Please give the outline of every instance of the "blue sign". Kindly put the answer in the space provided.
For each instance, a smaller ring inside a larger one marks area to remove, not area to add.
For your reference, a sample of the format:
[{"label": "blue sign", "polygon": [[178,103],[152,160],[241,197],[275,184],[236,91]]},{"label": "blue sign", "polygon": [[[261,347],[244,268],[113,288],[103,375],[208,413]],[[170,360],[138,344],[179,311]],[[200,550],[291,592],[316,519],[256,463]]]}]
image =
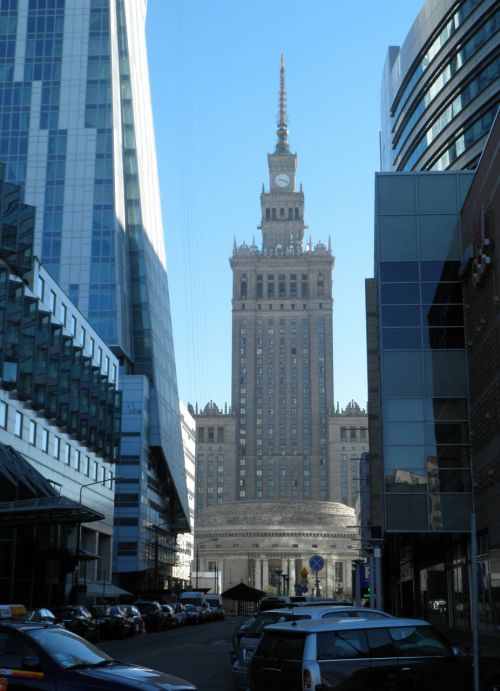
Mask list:
[{"label": "blue sign", "polygon": [[297,583],[296,582],[294,586],[295,592],[295,594],[298,595],[302,594],[302,588],[301,584]]},{"label": "blue sign", "polygon": [[308,591],[308,586],[304,585],[303,587],[302,585],[301,591],[302,589],[302,593],[307,593]]},{"label": "blue sign", "polygon": [[310,567],[312,571],[319,571],[323,569],[325,564],[324,559],[319,555],[313,555],[309,560],[309,567]]}]

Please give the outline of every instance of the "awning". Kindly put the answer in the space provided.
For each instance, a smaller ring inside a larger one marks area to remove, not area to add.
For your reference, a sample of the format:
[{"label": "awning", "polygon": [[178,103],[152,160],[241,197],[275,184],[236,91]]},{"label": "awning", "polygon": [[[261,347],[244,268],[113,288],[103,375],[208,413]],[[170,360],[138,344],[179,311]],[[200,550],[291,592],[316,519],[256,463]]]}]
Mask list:
[{"label": "awning", "polygon": [[63,496],[52,496],[8,502],[0,502],[0,527],[10,527],[26,525],[87,523],[104,519],[104,515]]},{"label": "awning", "polygon": [[2,496],[11,496],[11,501],[0,502],[0,527],[16,527],[26,525],[87,523],[102,520],[104,515],[57,493],[49,481],[18,452],[10,446],[0,443],[0,482],[7,487],[11,486],[11,491]]},{"label": "awning", "polygon": [[[99,555],[87,551],[81,548],[78,553],[79,561],[91,561],[101,559]],[[68,551],[73,558],[77,558],[77,554],[76,549],[73,548]]]},{"label": "awning", "polygon": [[100,597],[105,598],[118,597],[122,595],[130,595],[133,594],[107,581],[100,581],[96,582],[86,582],[86,595],[92,597]]}]

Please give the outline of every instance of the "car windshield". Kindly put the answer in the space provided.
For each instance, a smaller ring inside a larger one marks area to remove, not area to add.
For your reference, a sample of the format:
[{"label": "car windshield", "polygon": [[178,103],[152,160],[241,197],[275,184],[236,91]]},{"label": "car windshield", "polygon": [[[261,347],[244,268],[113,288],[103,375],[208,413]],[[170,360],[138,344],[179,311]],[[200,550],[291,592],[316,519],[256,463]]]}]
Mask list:
[{"label": "car windshield", "polygon": [[195,606],[190,604],[186,604],[185,607],[186,611],[191,612],[196,612],[196,610]]},{"label": "car windshield", "polygon": [[295,620],[305,619],[309,619],[312,617],[308,614],[296,614],[292,612],[272,612],[268,611],[258,616],[245,631],[245,635],[254,636],[260,636],[265,626],[272,624]]},{"label": "car windshield", "polygon": [[56,616],[62,618],[60,617],[65,617],[69,618],[79,614],[81,613],[75,608],[73,607],[67,607],[65,608],[58,608],[54,610]]},{"label": "car windshield", "polygon": [[103,616],[109,613],[109,608],[101,605],[102,606],[95,606],[91,607],[91,613],[95,616]]},{"label": "car windshield", "polygon": [[29,636],[35,640],[59,665],[65,669],[77,667],[94,666],[112,662],[112,658],[97,648],[89,642],[79,637],[64,629],[58,627],[45,629],[39,628],[27,631]]}]

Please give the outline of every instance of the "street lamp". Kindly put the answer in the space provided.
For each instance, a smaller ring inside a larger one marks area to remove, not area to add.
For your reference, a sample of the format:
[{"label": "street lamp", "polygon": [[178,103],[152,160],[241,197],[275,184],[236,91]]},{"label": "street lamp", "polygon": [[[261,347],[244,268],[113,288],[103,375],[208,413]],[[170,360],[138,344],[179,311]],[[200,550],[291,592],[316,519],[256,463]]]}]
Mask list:
[{"label": "street lamp", "polygon": [[[78,522],[77,533],[76,548],[75,552],[76,562],[74,576],[74,597],[76,603],[78,599],[78,592],[79,570],[80,563],[81,541],[81,522]],[[104,487],[107,482],[112,483],[123,479],[121,476],[99,480],[84,484],[80,486],[79,497],[79,504],[82,505],[82,494],[84,489],[101,483]]]},{"label": "street lamp", "polygon": [[195,590],[198,590],[199,574],[199,547],[204,544],[211,542],[215,542],[218,541],[218,538],[212,538],[199,542],[197,542],[196,547],[196,569],[195,586]]}]

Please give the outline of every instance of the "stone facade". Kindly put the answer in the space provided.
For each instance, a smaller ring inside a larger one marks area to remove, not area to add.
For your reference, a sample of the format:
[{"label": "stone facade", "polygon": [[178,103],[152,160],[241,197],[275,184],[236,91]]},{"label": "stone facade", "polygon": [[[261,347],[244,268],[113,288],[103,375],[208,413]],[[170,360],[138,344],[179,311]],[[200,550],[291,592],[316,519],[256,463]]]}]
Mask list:
[{"label": "stone facade", "polygon": [[352,401],[343,410],[337,412],[328,418],[329,434],[329,465],[330,495],[333,500],[354,507],[358,499],[360,490],[360,462],[362,455],[368,453],[368,417],[365,410],[360,408],[356,402]]},{"label": "stone facade", "polygon": [[220,504],[224,502],[233,501],[237,490],[236,453],[236,420],[230,411],[223,412],[211,401],[202,411],[195,411],[197,432],[196,453],[196,494],[195,513],[197,518],[203,516],[207,508],[213,504]]},{"label": "stone facade", "polygon": [[[295,593],[295,587],[305,583],[309,594],[316,590],[316,578],[309,566],[309,558],[315,554],[321,555],[325,563],[324,569],[317,572],[320,592],[323,596],[350,596],[352,588],[351,561],[357,556],[359,543],[354,509],[338,503],[314,501],[245,501],[209,507],[197,523],[197,540],[199,544],[199,587],[212,587],[214,573],[218,573],[221,586],[223,591],[241,582],[268,592]],[[307,569],[307,575],[303,576],[303,569]]]}]

